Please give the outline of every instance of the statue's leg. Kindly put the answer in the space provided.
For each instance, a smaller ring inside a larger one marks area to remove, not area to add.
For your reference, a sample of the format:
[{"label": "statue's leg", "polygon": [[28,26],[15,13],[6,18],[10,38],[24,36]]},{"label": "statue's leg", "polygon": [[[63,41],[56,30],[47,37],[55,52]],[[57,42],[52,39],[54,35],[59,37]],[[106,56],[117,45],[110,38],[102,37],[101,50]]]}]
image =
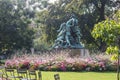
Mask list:
[{"label": "statue's leg", "polygon": [[71,46],[70,39],[69,41],[69,37],[70,36],[66,35],[66,41],[68,46]]},{"label": "statue's leg", "polygon": [[80,43],[80,37],[78,35],[77,40],[77,42]]}]

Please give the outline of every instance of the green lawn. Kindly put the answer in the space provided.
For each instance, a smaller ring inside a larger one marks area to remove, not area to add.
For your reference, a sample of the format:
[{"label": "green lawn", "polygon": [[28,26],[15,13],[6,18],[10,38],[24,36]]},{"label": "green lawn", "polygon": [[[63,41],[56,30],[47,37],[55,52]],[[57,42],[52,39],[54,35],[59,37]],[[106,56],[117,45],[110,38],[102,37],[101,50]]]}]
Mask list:
[{"label": "green lawn", "polygon": [[115,72],[54,72],[46,71],[42,71],[42,80],[54,80],[54,74],[58,74],[57,73],[60,75],[60,80],[117,80],[116,77],[116,73]]},{"label": "green lawn", "polygon": [[42,72],[42,77],[43,75],[42,79],[45,80],[54,80],[54,79],[53,75],[57,73],[61,74],[60,75],[61,80],[116,80],[116,73],[114,72]]}]

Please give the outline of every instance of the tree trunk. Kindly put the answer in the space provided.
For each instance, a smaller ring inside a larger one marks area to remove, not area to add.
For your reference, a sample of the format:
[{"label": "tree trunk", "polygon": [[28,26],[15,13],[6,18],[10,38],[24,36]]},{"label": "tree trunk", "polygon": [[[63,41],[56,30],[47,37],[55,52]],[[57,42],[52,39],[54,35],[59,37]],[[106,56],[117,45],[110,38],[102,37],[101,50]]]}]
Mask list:
[{"label": "tree trunk", "polygon": [[117,55],[118,55],[117,64],[117,80],[119,80],[119,74],[120,68],[119,70],[120,66],[120,36],[119,36],[116,42],[117,42],[118,48],[119,46],[119,51]]},{"label": "tree trunk", "polygon": [[99,13],[100,19],[99,17],[98,22],[105,20],[105,4],[107,3],[101,2],[101,7],[99,9]]},{"label": "tree trunk", "polygon": [[119,57],[120,52],[119,50],[118,55],[118,60],[117,65],[118,63],[117,68],[117,80],[119,80],[119,65],[120,61],[119,63],[120,58],[119,60],[120,55]]},{"label": "tree trunk", "polygon": [[107,47],[106,48],[106,43],[101,40],[99,48],[100,51],[105,52]]},{"label": "tree trunk", "polygon": [[[101,7],[98,8],[99,12],[99,16],[100,16],[98,20],[98,22],[104,21],[105,19],[105,6],[106,2],[102,1],[104,2],[101,1]],[[106,49],[106,43],[101,40],[100,43],[100,48],[99,46],[100,51],[104,52]]]}]

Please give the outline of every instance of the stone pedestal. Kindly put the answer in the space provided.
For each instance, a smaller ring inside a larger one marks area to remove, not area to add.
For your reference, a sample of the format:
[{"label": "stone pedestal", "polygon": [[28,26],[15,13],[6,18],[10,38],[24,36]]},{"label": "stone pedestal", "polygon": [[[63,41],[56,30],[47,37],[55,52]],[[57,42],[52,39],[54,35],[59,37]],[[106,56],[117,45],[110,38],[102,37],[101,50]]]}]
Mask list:
[{"label": "stone pedestal", "polygon": [[81,54],[81,49],[69,49],[69,53],[71,57],[80,56],[81,55],[80,52]]},{"label": "stone pedestal", "polygon": [[68,49],[69,51],[70,56],[73,57],[77,56],[78,57],[89,57],[90,56],[89,51],[88,49]]},{"label": "stone pedestal", "polygon": [[84,48],[78,49],[73,49],[69,48],[67,49],[55,49],[58,51],[65,51],[63,52],[67,53],[72,57],[90,57],[90,55],[89,50]]}]

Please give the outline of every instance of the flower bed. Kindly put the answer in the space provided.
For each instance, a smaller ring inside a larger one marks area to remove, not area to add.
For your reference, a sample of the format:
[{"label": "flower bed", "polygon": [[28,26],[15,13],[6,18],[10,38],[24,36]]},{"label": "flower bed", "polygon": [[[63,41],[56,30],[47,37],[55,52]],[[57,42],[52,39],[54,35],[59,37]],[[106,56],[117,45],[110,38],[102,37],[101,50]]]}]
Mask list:
[{"label": "flower bed", "polygon": [[5,62],[5,66],[8,68],[26,69],[33,70],[38,69],[46,71],[116,71],[117,69],[117,65],[116,61],[111,61],[109,57],[110,56],[104,55],[95,55],[87,58],[83,58],[77,57],[72,58],[67,55],[63,54],[59,54],[55,55],[55,54],[53,55],[35,55],[27,56],[29,55],[24,55],[20,57],[15,57],[12,59],[10,59]]}]

